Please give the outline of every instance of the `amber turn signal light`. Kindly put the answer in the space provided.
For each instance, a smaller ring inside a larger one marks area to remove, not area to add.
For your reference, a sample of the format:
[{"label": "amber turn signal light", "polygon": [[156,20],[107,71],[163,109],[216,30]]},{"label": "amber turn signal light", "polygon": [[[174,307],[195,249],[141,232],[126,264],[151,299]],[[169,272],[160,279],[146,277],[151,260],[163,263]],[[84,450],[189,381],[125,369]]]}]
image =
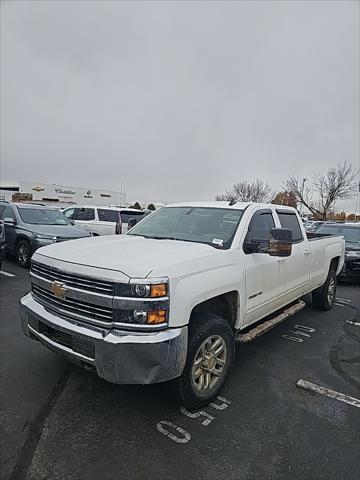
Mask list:
[{"label": "amber turn signal light", "polygon": [[165,297],[167,294],[167,287],[165,283],[161,284],[154,284],[150,286],[150,297]]},{"label": "amber turn signal light", "polygon": [[149,311],[147,315],[147,323],[150,324],[158,324],[165,323],[166,321],[166,310],[162,309],[162,310]]}]

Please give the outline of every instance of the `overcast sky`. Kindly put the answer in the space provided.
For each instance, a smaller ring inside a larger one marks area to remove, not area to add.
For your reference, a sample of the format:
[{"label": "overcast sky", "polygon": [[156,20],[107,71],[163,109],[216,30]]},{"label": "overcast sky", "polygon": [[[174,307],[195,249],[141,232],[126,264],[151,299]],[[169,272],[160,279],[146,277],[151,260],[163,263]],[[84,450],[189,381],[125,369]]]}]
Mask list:
[{"label": "overcast sky", "polygon": [[359,162],[359,3],[355,1],[178,1],[58,1],[4,0],[1,6],[1,178],[8,180],[30,180],[79,186],[118,189],[122,178],[129,200],[151,201],[208,200],[237,181],[260,177],[277,190],[289,174],[308,177],[315,170],[323,170],[346,159],[355,166]]}]

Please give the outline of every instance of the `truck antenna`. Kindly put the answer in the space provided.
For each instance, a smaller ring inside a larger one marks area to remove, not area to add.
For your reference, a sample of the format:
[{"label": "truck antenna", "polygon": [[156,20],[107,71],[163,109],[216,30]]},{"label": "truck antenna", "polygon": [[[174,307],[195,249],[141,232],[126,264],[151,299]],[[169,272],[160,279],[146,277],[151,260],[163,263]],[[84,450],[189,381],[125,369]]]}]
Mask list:
[{"label": "truck antenna", "polygon": [[237,202],[238,201],[234,198],[232,198],[229,203],[229,206],[232,206],[236,204]]}]

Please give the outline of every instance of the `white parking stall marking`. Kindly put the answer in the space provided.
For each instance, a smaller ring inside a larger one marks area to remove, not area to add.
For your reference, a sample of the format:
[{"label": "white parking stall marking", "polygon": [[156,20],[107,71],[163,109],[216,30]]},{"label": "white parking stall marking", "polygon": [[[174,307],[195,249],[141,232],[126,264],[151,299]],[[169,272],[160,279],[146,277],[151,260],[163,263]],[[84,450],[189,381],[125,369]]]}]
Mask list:
[{"label": "white parking stall marking", "polygon": [[350,320],[346,320],[346,323],[357,326],[360,326],[360,322],[355,322]]},{"label": "white parking stall marking", "polygon": [[346,306],[346,305],[341,303],[335,302],[333,303],[336,305],[342,307]]},{"label": "white parking stall marking", "polygon": [[[186,443],[190,441],[191,440],[191,436],[188,432],[177,425],[169,421],[163,420],[159,422],[158,422],[156,427],[159,432],[166,436],[170,439],[177,443]],[[181,437],[175,435],[163,426],[165,425],[173,429],[177,432],[181,434]]]},{"label": "white parking stall marking", "polygon": [[198,411],[193,413],[188,411],[185,407],[181,406],[180,409],[181,413],[182,413],[190,418],[197,418],[201,416],[205,417],[205,419],[200,423],[204,426],[207,426],[213,421],[215,417],[211,415],[204,411]]},{"label": "white parking stall marking", "polygon": [[1,269],[0,274],[1,274],[8,277],[14,277],[17,275],[13,274],[9,273],[10,272],[2,271]]},{"label": "white parking stall marking", "polygon": [[[173,441],[177,443],[185,444],[191,440],[191,436],[189,432],[172,422],[166,420],[162,420],[157,423],[156,427],[159,432]],[[216,417],[212,415],[203,410],[191,412],[185,407],[181,405],[180,412],[184,415],[192,419],[203,417],[206,417],[201,421],[200,425],[207,427]],[[217,410],[222,411],[228,408],[231,403],[231,401],[221,396],[217,396],[214,402],[212,402],[208,405]],[[174,430],[174,433],[171,432],[171,429]]]},{"label": "white parking stall marking", "polygon": [[295,327],[293,328],[297,330],[288,330],[288,334],[283,334],[282,337],[283,338],[287,340],[299,343],[303,343],[304,339],[299,337],[304,337],[311,338],[311,334],[313,333],[317,330],[313,328],[305,325],[297,324],[293,326]]},{"label": "white parking stall marking", "polygon": [[358,399],[321,386],[315,384],[304,380],[300,379],[296,385],[301,388],[309,390],[319,394],[324,395],[330,398],[346,403],[355,407],[360,408],[360,400]]},{"label": "white parking stall marking", "polygon": [[351,303],[351,299],[347,299],[339,297],[336,297],[336,301],[338,301],[344,303]]}]

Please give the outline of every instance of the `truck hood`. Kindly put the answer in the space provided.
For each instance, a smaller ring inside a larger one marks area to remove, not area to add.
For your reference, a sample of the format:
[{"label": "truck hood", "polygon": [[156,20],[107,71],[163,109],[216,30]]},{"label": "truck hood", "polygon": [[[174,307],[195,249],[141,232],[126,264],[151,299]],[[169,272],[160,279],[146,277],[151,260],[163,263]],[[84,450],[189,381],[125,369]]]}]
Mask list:
[{"label": "truck hood", "polygon": [[154,276],[158,272],[170,272],[170,267],[176,264],[185,263],[195,266],[193,260],[223,253],[225,252],[205,244],[170,240],[147,239],[143,237],[123,235],[113,235],[88,238],[68,241],[43,247],[37,250],[34,259],[41,262],[41,256],[49,257],[64,262],[121,272],[129,277],[146,278],[152,271]]}]

